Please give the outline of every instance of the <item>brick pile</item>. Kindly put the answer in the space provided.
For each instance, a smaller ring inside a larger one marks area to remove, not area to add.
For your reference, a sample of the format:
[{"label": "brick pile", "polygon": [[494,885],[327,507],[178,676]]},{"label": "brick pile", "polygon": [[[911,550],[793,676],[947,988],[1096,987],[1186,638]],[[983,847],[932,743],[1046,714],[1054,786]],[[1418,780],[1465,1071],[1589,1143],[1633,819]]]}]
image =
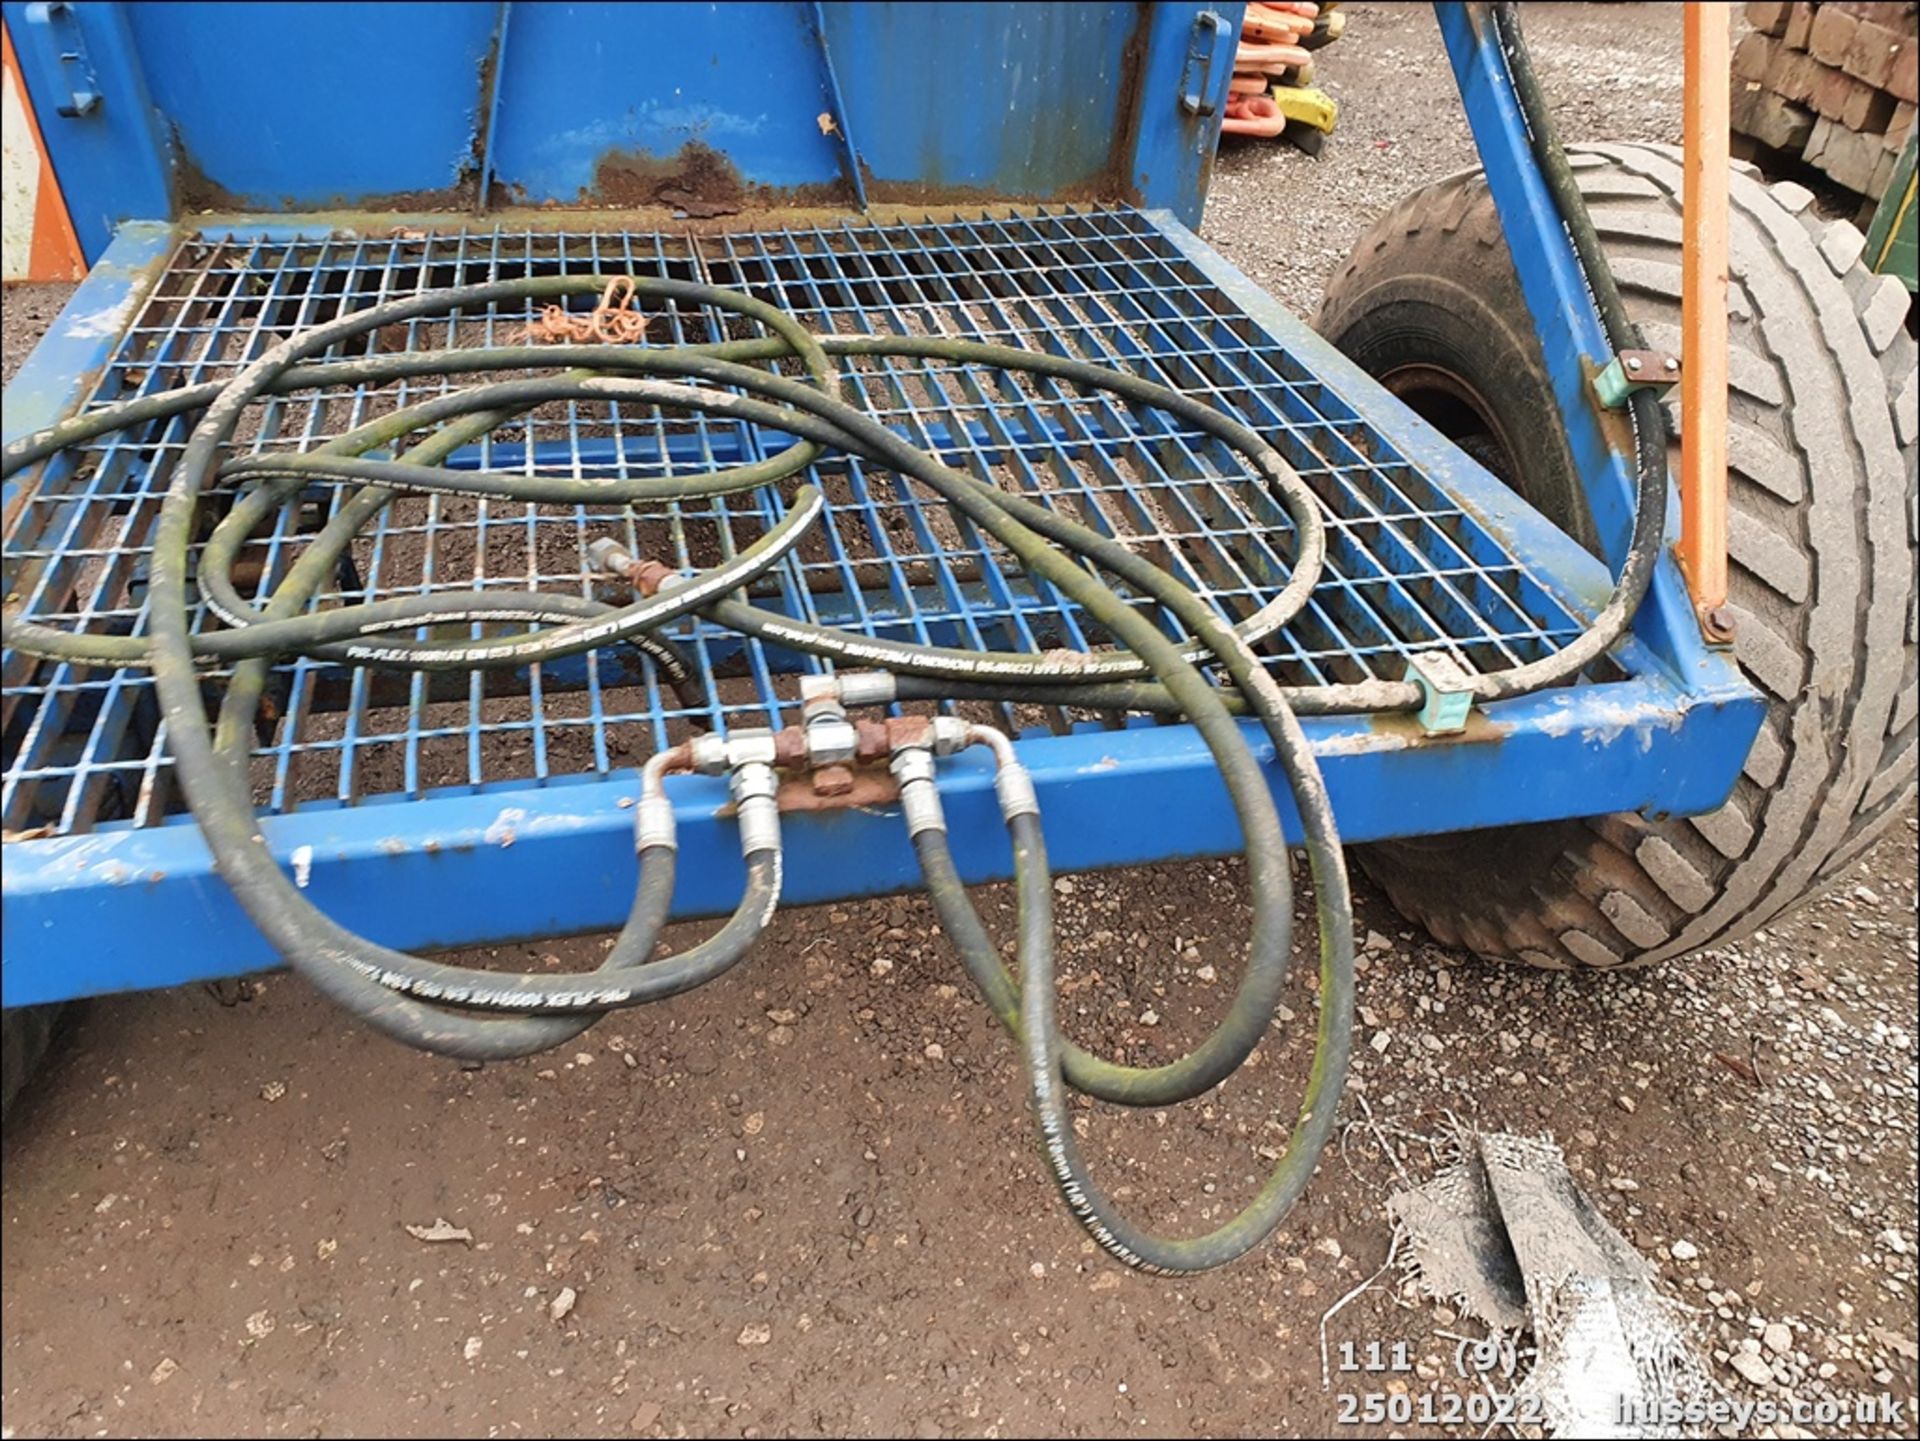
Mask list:
[{"label": "brick pile", "polygon": [[1914,122],[1920,62],[1915,0],[1889,0],[1885,3],[1827,0],[1823,3],[1757,3],[1745,6],[1751,29],[1733,50],[1732,115],[1736,154],[1766,163],[1768,151],[1796,159],[1824,173],[1833,183],[1867,199],[1866,212],[1884,190]]}]

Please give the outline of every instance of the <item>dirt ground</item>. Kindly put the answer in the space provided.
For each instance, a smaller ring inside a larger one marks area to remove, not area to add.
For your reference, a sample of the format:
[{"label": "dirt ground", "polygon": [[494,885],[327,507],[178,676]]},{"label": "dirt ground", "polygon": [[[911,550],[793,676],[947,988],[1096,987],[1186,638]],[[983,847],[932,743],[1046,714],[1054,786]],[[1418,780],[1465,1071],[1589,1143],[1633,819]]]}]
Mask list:
[{"label": "dirt ground", "polygon": [[[1098,1257],[1057,1201],[1033,1141],[1014,1050],[972,995],[925,902],[913,898],[783,913],[748,965],[696,994],[612,1019],[550,1057],[472,1071],[402,1050],[349,1023],[289,975],[88,1004],[5,1131],[0,1409],[6,1436],[185,1434],[1075,1435],[1330,1434],[1342,1391],[1476,1392],[1453,1372],[1452,1314],[1406,1298],[1390,1272],[1384,1197],[1405,1174],[1424,1179],[1452,1118],[1555,1136],[1602,1210],[1656,1265],[1734,1395],[1915,1397],[1916,818],[1911,810],[1839,887],[1742,944],[1624,976],[1555,975],[1492,969],[1423,940],[1361,884],[1360,1037],[1342,1137],[1279,1235],[1239,1265],[1192,1280],[1148,1280]],[[1405,189],[1473,158],[1427,7],[1357,6],[1322,75],[1347,108],[1323,160],[1252,146],[1222,157],[1205,234],[1293,307],[1311,314],[1323,279],[1375,215]],[[1218,1017],[1238,969],[1248,911],[1238,863],[1205,862],[1060,880],[1064,1020],[1085,1044],[1136,1063],[1179,1054]],[[1297,1104],[1313,1000],[1302,983],[1249,1068],[1204,1102],[1165,1113],[1081,1112],[1097,1174],[1146,1223],[1187,1232],[1221,1220],[1251,1195]],[[1528,6],[1529,35],[1570,137],[1672,139],[1678,130],[1677,6]],[[1323,1328],[1326,1344],[1408,1341],[1413,1374],[1322,1379],[1323,1315],[1373,1277]],[[8,372],[60,297],[14,290],[7,295]],[[500,949],[499,963],[598,956],[588,940]],[[1774,1381],[1758,1391],[1726,1361],[1762,1338]],[[442,1220],[471,1237],[437,1244],[408,1233]],[[982,908],[1006,935],[1007,897],[991,891]]]}]

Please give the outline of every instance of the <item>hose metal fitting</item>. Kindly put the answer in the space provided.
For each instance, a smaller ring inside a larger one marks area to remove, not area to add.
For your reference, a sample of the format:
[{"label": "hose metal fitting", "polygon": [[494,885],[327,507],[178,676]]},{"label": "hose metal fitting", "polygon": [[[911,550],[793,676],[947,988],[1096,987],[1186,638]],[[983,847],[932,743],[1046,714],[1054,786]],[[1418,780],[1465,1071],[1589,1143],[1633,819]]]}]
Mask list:
[{"label": "hose metal fitting", "polygon": [[649,758],[642,770],[642,790],[635,817],[636,850],[641,852],[653,848],[677,849],[677,826],[672,804],[664,791],[664,777],[670,773],[687,771],[690,767],[692,748],[682,745],[658,752]]},{"label": "hose metal fitting", "polygon": [[593,541],[588,548],[588,555],[597,568],[613,575],[624,576],[632,569],[635,563],[634,558],[616,541],[609,537],[602,537]]},{"label": "hose metal fitting", "polygon": [[672,802],[663,794],[643,794],[636,808],[636,850],[640,852],[657,848],[677,850],[677,827]]},{"label": "hose metal fitting", "polygon": [[896,781],[910,839],[929,829],[945,833],[947,825],[935,782],[935,767],[932,751],[924,746],[913,746],[896,751],[889,762],[890,770]]},{"label": "hose metal fitting", "polygon": [[806,721],[805,727],[808,761],[812,767],[844,766],[852,763],[857,753],[857,732],[852,723],[843,715],[819,715]]},{"label": "hose metal fitting", "polygon": [[1001,768],[1018,765],[1012,741],[1005,733],[992,726],[974,723],[966,726],[965,744],[978,744],[986,746],[993,752],[997,766]]},{"label": "hose metal fitting", "polygon": [[778,782],[772,764],[753,759],[738,766],[729,775],[729,788],[736,806],[742,855],[749,856],[760,851],[779,851],[781,838],[777,797]]},{"label": "hose metal fitting", "polygon": [[858,737],[856,729],[847,718],[836,678],[832,675],[810,674],[801,677],[799,686],[808,765],[816,771],[850,765],[856,758]]},{"label": "hose metal fitting", "polygon": [[971,724],[966,727],[966,743],[986,745],[993,753],[996,763],[995,788],[1003,818],[1010,823],[1017,815],[1039,815],[1037,796],[1030,773],[1018,759],[1012,741],[996,728],[979,724]]},{"label": "hose metal fitting", "polygon": [[967,722],[956,717],[943,715],[932,718],[929,734],[932,751],[937,756],[951,756],[971,744],[971,733],[974,728]]},{"label": "hose metal fitting", "polygon": [[831,708],[843,709],[839,678],[833,674],[809,673],[801,676],[798,685],[799,696],[803,707],[803,713],[810,716],[820,710]]},{"label": "hose metal fitting", "polygon": [[998,767],[994,784],[1003,818],[1009,822],[1021,815],[1039,816],[1037,795],[1030,773],[1022,764],[1016,762]]},{"label": "hose metal fitting", "polygon": [[847,707],[892,704],[897,697],[897,683],[893,673],[882,671],[866,671],[840,674],[835,677],[840,702]]},{"label": "hose metal fitting", "polygon": [[747,764],[758,763],[771,767],[778,760],[773,732],[765,727],[737,730],[725,738],[710,732],[696,737],[688,744],[692,769],[701,774],[716,776],[725,774]]},{"label": "hose metal fitting", "polygon": [[727,742],[727,753],[731,766],[738,767],[757,764],[771,768],[777,761],[777,752],[773,732],[766,728],[751,728],[735,731]]},{"label": "hose metal fitting", "polygon": [[708,732],[693,738],[690,744],[691,769],[700,774],[714,776],[725,774],[729,770],[728,739],[716,733]]}]

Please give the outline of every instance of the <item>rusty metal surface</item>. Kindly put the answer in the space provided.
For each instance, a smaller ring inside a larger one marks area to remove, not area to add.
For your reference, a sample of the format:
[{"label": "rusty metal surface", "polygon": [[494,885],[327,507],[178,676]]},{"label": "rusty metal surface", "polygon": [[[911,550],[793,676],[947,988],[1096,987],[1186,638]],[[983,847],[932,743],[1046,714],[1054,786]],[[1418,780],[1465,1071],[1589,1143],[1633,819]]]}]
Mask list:
[{"label": "rusty metal surface", "polygon": [[[651,208],[691,221],[789,209],[1098,201],[1162,206],[1197,222],[1217,137],[1217,115],[1178,103],[1194,26],[1237,26],[1241,6],[1094,0],[1058,5],[985,0],[939,5],[746,0],[714,5],[517,5],[462,0],[429,6],[358,3],[293,7],[184,1],[165,5],[76,7],[77,22],[101,57],[106,126],[51,128],[48,138],[89,258],[97,257],[118,220],[207,214],[342,211],[495,213],[516,207]],[[52,56],[28,74],[36,114],[52,113]],[[1225,94],[1225,66],[1196,82]]]}]

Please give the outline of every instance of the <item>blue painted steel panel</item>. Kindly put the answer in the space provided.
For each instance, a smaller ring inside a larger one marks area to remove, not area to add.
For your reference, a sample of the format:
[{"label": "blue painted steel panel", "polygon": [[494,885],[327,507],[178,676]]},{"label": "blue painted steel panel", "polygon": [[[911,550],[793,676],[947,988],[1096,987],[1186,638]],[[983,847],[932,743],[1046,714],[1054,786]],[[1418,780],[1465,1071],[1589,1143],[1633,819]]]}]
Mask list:
[{"label": "blue painted steel panel", "polygon": [[[55,47],[23,20],[27,5],[6,3],[41,125],[90,261],[121,219],[171,217],[184,209],[479,208],[488,203],[670,205],[710,215],[775,201],[865,205],[863,165],[882,199],[951,203],[990,198],[1139,200],[1197,221],[1210,168],[1242,5],[1095,3],[805,3],[747,0],[722,6],[681,4],[336,3],[85,0],[72,8],[87,39],[105,102],[87,117],[58,117],[61,79]],[[1218,56],[1189,73],[1195,17],[1217,15]],[[1180,104],[1187,81],[1206,102],[1194,113]]]},{"label": "blue painted steel panel", "polygon": [[449,189],[480,168],[474,142],[484,114],[482,79],[497,21],[496,5],[420,3],[415,0],[335,0],[331,3],[204,3],[200,0],[164,0],[125,7],[153,102],[170,127],[174,166],[184,182],[183,202],[221,209],[277,209],[379,204],[382,197]]},{"label": "blue painted steel panel", "polygon": [[[1107,182],[1125,158],[1125,126],[1148,7],[1130,3],[1032,4],[1014,0],[978,0],[974,3],[869,4],[840,2],[823,6],[858,150],[880,199],[907,186],[915,199],[932,195],[1094,198],[1117,193]],[[1148,99],[1152,106],[1176,109],[1171,85]]]},{"label": "blue painted steel panel", "polygon": [[501,70],[499,109],[493,149],[495,177],[515,202],[652,204],[660,188],[738,205],[747,198],[726,188],[725,177],[698,169],[686,146],[706,147],[747,183],[781,189],[836,184],[843,176],[840,145],[817,121],[833,107],[809,6],[782,0],[744,0],[724,5],[523,5],[516,10]]},{"label": "blue painted steel panel", "polygon": [[[1217,146],[1245,4],[1224,4],[1209,6],[1154,5],[1150,9],[1138,89],[1141,98],[1134,121],[1134,141],[1129,161],[1131,190],[1141,205],[1169,211],[1183,226],[1194,227],[1200,223]],[[1189,85],[1202,102],[1196,111],[1185,105]]]},{"label": "blue painted steel panel", "polygon": [[858,154],[850,132],[847,108],[827,33],[824,6],[817,0],[810,5],[811,32],[818,46],[828,105],[820,129],[833,132],[843,158],[843,171],[858,207],[863,212],[868,209],[869,200]]},{"label": "blue painted steel panel", "polygon": [[[1423,739],[1412,721],[1353,718],[1308,721],[1345,839],[1354,842],[1453,828],[1555,818],[1586,808],[1633,810],[1653,799],[1688,808],[1715,805],[1733,782],[1756,720],[1743,692],[1686,697],[1650,680],[1543,693],[1490,708],[1465,738]],[[631,806],[638,780],[630,771],[607,779],[276,817],[263,825],[269,844],[287,870],[308,873],[311,899],[337,921],[387,944],[416,949],[616,927],[630,907],[635,877]],[[10,845],[0,978],[8,1006],[234,974],[277,963],[216,875],[194,827],[180,824]],[[1051,861],[1060,872],[1238,851],[1241,842],[1211,757],[1189,726],[1138,725],[1121,732],[1093,728],[1018,743],[1036,782]],[[896,807],[785,815],[785,901],[802,904],[916,888],[918,868]],[[716,915],[734,907],[742,880],[736,833],[721,780],[676,777],[668,782],[681,828],[675,915]],[[940,781],[960,870],[971,883],[1007,878],[1011,865],[985,755],[970,753],[940,763]],[[1275,790],[1292,839],[1300,832],[1284,785]],[[1249,743],[1271,762],[1265,735],[1248,724]],[[1117,824],[1125,816],[1152,816],[1152,825]]]}]

